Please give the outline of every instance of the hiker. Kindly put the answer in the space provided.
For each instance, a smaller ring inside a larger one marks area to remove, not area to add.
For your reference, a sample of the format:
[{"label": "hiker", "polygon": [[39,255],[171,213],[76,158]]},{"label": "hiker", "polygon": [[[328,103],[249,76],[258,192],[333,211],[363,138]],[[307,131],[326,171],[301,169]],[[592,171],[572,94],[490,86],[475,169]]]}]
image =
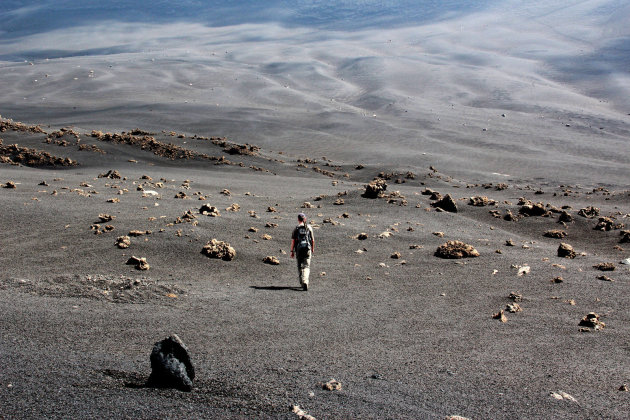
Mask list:
[{"label": "hiker", "polygon": [[310,263],[314,250],[314,238],[312,229],[310,225],[308,225],[306,215],[303,213],[298,213],[298,224],[293,231],[291,245],[291,258],[296,257],[300,284],[303,290],[307,292],[308,288],[310,269]]}]

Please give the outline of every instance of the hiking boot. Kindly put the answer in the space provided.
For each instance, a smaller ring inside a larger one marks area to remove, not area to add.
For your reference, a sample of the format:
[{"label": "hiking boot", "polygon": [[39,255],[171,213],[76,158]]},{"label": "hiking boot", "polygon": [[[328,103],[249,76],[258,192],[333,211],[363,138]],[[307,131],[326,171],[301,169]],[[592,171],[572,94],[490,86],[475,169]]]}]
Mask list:
[{"label": "hiking boot", "polygon": [[302,287],[303,291],[307,291],[308,289],[308,283],[302,283]]}]

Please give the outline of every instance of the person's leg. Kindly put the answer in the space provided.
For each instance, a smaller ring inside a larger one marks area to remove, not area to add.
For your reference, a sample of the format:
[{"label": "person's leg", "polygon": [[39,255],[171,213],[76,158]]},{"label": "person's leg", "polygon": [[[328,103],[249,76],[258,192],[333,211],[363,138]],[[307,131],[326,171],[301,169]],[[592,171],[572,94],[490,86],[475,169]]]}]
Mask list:
[{"label": "person's leg", "polygon": [[310,268],[311,257],[310,255],[305,259],[303,261],[301,273],[301,282],[303,286],[306,285],[307,287],[309,282]]},{"label": "person's leg", "polygon": [[299,259],[301,258],[296,257],[298,273],[298,277],[300,286],[303,286],[303,260]]}]

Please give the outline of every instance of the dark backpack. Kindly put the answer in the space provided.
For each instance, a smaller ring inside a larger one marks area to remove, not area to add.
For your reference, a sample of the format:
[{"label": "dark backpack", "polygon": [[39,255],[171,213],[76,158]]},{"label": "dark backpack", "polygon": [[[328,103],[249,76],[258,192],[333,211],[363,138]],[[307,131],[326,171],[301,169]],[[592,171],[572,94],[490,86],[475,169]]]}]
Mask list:
[{"label": "dark backpack", "polygon": [[297,238],[295,247],[296,249],[296,253],[297,257],[301,259],[306,258],[310,255],[311,245],[310,236],[309,231],[307,227],[303,225],[299,225],[297,228]]}]

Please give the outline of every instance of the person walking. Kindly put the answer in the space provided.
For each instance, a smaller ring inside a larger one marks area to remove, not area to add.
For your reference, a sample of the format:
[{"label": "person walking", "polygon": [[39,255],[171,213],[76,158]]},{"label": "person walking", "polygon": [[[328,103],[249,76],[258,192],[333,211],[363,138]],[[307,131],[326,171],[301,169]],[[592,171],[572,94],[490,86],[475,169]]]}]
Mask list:
[{"label": "person walking", "polygon": [[313,231],[310,225],[308,225],[306,215],[303,213],[298,213],[298,224],[293,231],[291,245],[291,258],[296,258],[300,284],[304,291],[308,291],[311,258],[314,252],[314,240]]}]

